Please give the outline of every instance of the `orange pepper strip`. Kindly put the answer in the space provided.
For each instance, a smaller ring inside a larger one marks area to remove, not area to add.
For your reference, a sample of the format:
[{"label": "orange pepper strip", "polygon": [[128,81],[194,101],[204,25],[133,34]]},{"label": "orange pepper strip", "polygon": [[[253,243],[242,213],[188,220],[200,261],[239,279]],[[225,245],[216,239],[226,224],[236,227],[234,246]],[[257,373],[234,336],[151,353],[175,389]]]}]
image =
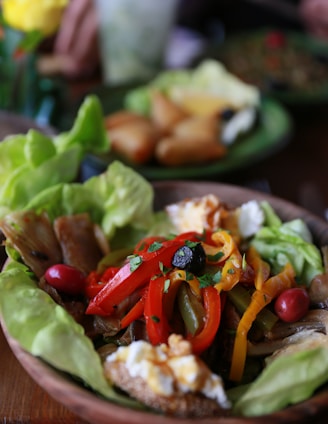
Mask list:
[{"label": "orange pepper strip", "polygon": [[261,290],[265,281],[269,278],[270,274],[270,265],[261,258],[261,257],[255,248],[251,246],[248,250],[246,254],[246,260],[249,265],[254,269],[255,273],[255,277],[254,281],[255,287],[257,290]]},{"label": "orange pepper strip", "polygon": [[288,263],[281,272],[265,281],[261,290],[257,290],[253,293],[250,305],[248,307],[244,313],[238,325],[235,339],[229,378],[233,381],[240,381],[243,374],[247,352],[247,334],[256,318],[257,314],[268,304],[283,291],[294,286],[295,286],[295,273],[292,265]]},{"label": "orange pepper strip", "polygon": [[212,241],[214,242],[215,246],[205,243],[201,243],[204,249],[207,256],[207,262],[211,264],[216,264],[221,263],[227,259],[231,255],[233,251],[236,247],[234,240],[228,232],[224,230],[220,230],[213,233],[211,237]]},{"label": "orange pepper strip", "polygon": [[222,291],[228,291],[232,289],[240,280],[242,273],[242,257],[237,247],[226,261],[223,267],[222,272],[221,280],[214,286],[219,293]]}]

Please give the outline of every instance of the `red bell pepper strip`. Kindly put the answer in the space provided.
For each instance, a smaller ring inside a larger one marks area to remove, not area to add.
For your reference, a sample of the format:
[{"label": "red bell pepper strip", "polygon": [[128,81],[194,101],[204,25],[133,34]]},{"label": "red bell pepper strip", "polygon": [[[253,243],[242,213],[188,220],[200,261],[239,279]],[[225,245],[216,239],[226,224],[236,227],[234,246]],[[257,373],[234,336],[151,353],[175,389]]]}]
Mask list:
[{"label": "red bell pepper strip", "polygon": [[146,298],[148,291],[148,287],[147,287],[142,290],[140,299],[137,302],[121,320],[121,328],[125,328],[129,326],[130,324],[138,319],[143,316],[144,312],[144,309]]},{"label": "red bell pepper strip", "polygon": [[130,263],[126,263],[104,287],[90,302],[86,310],[86,314],[111,315],[114,311],[116,306],[127,297],[133,293],[137,289],[147,284],[151,277],[160,273],[160,264],[167,268],[171,267],[172,258],[177,249],[184,244],[184,240],[169,240],[162,243],[162,245],[158,250],[150,252],[148,251],[143,253],[139,256],[140,260],[140,265],[132,271]]},{"label": "red bell pepper strip", "polygon": [[144,315],[146,323],[146,330],[150,341],[153,345],[157,345],[163,343],[167,343],[168,338],[169,334],[169,326],[167,318],[164,312],[164,304],[163,299],[164,293],[164,289],[166,277],[162,275],[150,280],[148,288],[148,292],[146,297],[144,309]]},{"label": "red bell pepper strip", "polygon": [[161,243],[167,240],[163,237],[157,236],[148,236],[150,237],[146,237],[139,242],[135,247],[133,251],[134,254],[141,255],[142,253],[146,253],[147,251],[150,247],[152,245],[155,243]]},{"label": "red bell pepper strip", "polygon": [[212,286],[210,286],[202,289],[204,304],[204,306],[206,313],[204,326],[200,332],[193,337],[190,337],[189,340],[192,346],[193,352],[198,355],[205,351],[212,343],[218,330],[220,324],[221,316],[221,300],[220,295],[216,289]]},{"label": "red bell pepper strip", "polygon": [[110,279],[118,272],[120,268],[118,267],[110,267],[106,269],[106,271],[102,274],[100,274],[96,271],[94,271],[90,272],[86,279],[86,285],[84,291],[85,294],[88,299],[91,299],[95,297],[100,291],[108,281]]}]

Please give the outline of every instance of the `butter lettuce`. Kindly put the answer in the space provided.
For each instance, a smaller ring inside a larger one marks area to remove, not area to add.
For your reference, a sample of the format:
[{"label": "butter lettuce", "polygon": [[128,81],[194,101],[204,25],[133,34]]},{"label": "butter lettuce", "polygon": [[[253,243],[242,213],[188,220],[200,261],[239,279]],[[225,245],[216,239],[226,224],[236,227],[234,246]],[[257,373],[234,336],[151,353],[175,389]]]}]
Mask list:
[{"label": "butter lettuce", "polygon": [[263,202],[262,206],[266,216],[266,220],[265,224],[255,235],[251,243],[265,260],[269,262],[274,273],[279,273],[286,263],[290,262],[293,266],[295,270],[297,279],[300,283],[309,285],[313,277],[324,272],[324,268],[320,251],[313,243],[312,237],[309,229],[304,221],[300,219],[295,219],[288,222],[282,223],[280,219],[275,213],[267,202]]},{"label": "butter lettuce", "polygon": [[137,406],[136,402],[124,396],[118,394],[105,378],[100,358],[93,346],[92,342],[84,333],[83,327],[78,324],[71,315],[64,310],[61,306],[57,305],[49,295],[37,287],[26,267],[14,261],[0,276],[0,311],[7,330],[11,336],[19,342],[20,346],[35,356],[41,358],[60,371],[66,372],[78,379],[101,395],[111,400],[127,406]]},{"label": "butter lettuce", "polygon": [[260,375],[248,388],[245,392],[234,405],[234,411],[237,415],[250,416],[257,416],[272,413],[292,404],[298,403],[311,397],[315,391],[327,381],[328,369],[328,349],[325,347],[318,347],[313,349],[307,350],[284,356],[279,357],[269,364]]},{"label": "butter lettuce", "polygon": [[[153,206],[153,188],[149,182],[131,168],[122,164],[121,162],[115,161],[109,165],[107,171],[82,183],[59,184],[44,190],[37,195],[25,206],[26,210],[32,209],[37,212],[46,211],[52,220],[61,215],[88,212],[95,223],[100,225],[108,239],[112,239],[117,229],[127,227],[136,231],[140,230],[146,233],[152,225],[154,219]],[[126,237],[121,243],[134,243]]]},{"label": "butter lettuce", "polygon": [[72,182],[77,178],[81,161],[84,155],[88,152],[100,153],[109,149],[109,142],[103,121],[103,114],[99,99],[95,96],[88,96],[81,106],[71,131],[52,137],[46,136],[31,128],[26,135],[14,135],[8,137],[0,143],[0,217],[12,211],[21,209],[39,193],[48,187],[61,183]]}]

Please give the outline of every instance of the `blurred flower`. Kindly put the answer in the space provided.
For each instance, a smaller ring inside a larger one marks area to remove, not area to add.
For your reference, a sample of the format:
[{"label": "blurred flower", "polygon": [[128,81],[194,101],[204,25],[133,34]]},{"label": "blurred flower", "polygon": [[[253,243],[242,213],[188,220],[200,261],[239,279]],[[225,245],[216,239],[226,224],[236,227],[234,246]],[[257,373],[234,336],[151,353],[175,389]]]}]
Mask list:
[{"label": "blurred flower", "polygon": [[15,29],[25,32],[37,31],[41,32],[44,36],[48,36],[54,33],[57,29],[60,23],[63,12],[69,0],[3,0],[2,3],[3,16],[6,23],[8,25]]},{"label": "blurred flower", "polygon": [[0,26],[8,27],[21,33],[21,39],[14,52],[14,56],[19,56],[27,52],[33,51],[44,38],[50,36],[55,33],[60,24],[63,12],[69,0],[0,0]]}]

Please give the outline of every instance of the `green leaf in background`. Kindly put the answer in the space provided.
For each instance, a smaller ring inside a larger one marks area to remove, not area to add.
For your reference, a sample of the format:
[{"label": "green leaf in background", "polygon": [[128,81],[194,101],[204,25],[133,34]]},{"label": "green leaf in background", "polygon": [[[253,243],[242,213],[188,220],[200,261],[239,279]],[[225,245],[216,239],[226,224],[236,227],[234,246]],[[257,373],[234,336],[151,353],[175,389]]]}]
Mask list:
[{"label": "green leaf in background", "polygon": [[60,183],[72,182],[77,179],[80,165],[84,155],[89,152],[98,153],[109,149],[109,143],[103,120],[103,114],[99,99],[95,96],[87,96],[80,108],[72,129],[53,138],[46,136],[35,130],[30,129],[26,135],[15,135],[8,137],[0,143],[0,218],[11,211],[22,209],[36,196],[42,191]]},{"label": "green leaf in background", "polygon": [[22,165],[12,172],[4,184],[0,188],[0,203],[2,207],[2,216],[6,212],[23,209],[29,201],[42,191],[61,182],[69,182],[75,179],[79,169],[81,150],[79,146],[75,146],[59,154],[57,154],[49,159],[44,161],[38,167],[31,167],[28,163]]},{"label": "green leaf in background", "polygon": [[109,141],[103,121],[104,117],[101,104],[97,96],[93,95],[89,95],[85,99],[80,108],[71,130],[60,134],[55,139],[56,148],[59,152],[63,151],[72,146],[78,144],[81,146],[83,155],[87,152],[99,153],[108,151],[109,147]]}]

